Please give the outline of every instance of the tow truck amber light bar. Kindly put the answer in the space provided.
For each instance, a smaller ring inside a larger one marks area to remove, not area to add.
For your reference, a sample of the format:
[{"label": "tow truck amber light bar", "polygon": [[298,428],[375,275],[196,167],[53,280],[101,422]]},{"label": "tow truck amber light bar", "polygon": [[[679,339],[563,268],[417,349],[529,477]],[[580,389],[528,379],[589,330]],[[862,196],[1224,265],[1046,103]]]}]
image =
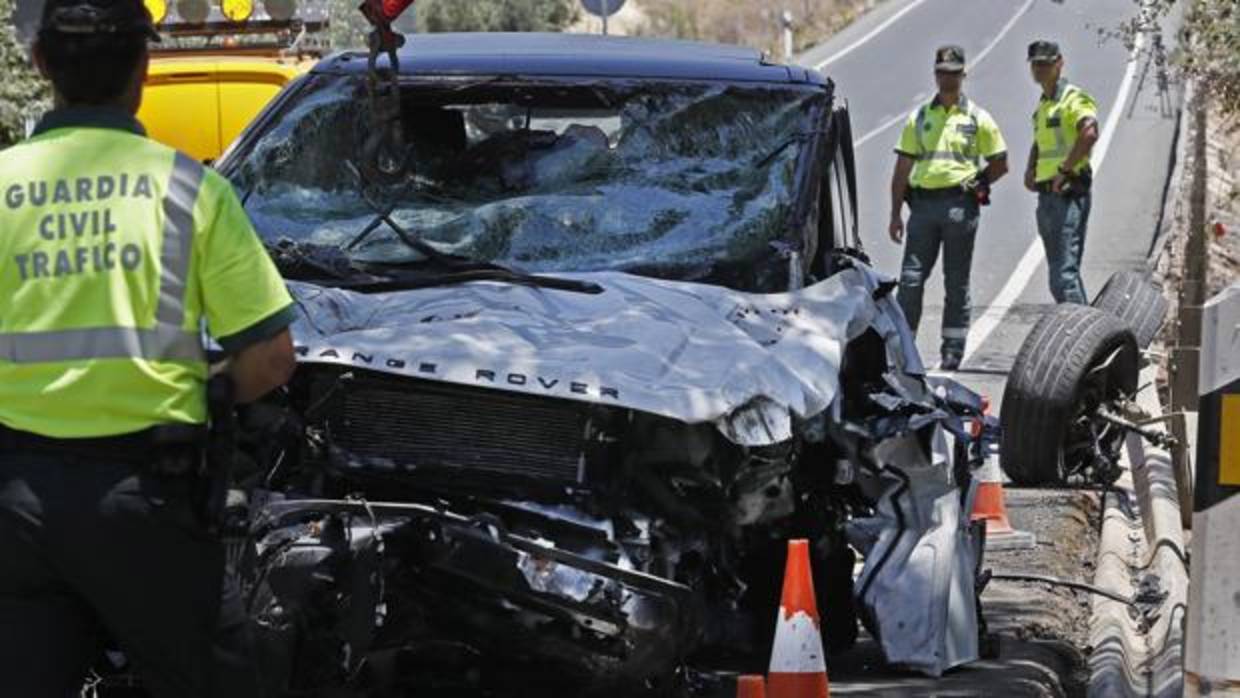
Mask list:
[{"label": "tow truck amber light bar", "polygon": [[[244,31],[256,23],[267,31],[287,27],[295,23],[311,31],[328,25],[328,10],[325,3],[301,0],[209,0],[143,0],[159,30],[177,35],[199,34],[209,27],[211,33]],[[191,34],[184,32],[188,27],[194,30]]]}]

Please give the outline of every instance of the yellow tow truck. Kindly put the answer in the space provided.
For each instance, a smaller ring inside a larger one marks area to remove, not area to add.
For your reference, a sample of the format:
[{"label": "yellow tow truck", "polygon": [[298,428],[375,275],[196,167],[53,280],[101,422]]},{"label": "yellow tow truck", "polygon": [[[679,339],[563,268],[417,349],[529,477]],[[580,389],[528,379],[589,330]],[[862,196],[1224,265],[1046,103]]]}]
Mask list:
[{"label": "yellow tow truck", "polygon": [[313,67],[326,48],[315,36],[327,28],[327,9],[308,2],[299,5],[291,0],[266,0],[260,9],[253,0],[179,0],[172,9],[164,0],[144,0],[164,40],[153,51],[138,117],[151,137],[176,148],[203,162],[213,162],[286,84]]}]

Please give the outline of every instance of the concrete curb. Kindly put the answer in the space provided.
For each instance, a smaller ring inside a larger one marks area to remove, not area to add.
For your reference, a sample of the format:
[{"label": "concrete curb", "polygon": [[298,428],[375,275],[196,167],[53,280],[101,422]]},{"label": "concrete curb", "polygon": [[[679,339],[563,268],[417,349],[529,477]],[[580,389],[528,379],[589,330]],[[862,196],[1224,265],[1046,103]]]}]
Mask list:
[{"label": "concrete curb", "polygon": [[[1146,683],[1140,673],[1139,661],[1133,661],[1143,650],[1144,641],[1126,606],[1102,597],[1094,597],[1092,601],[1089,640],[1092,650],[1089,657],[1089,696],[1130,698],[1147,695],[1141,688]],[[1114,490],[1106,495],[1103,510],[1103,522],[1094,581],[1094,585],[1127,597],[1133,594],[1131,570],[1136,567],[1140,544],[1132,517],[1133,502],[1131,476],[1126,472]]]},{"label": "concrete curb", "polygon": [[[1161,698],[1182,695],[1184,631],[1188,594],[1188,569],[1175,478],[1170,454],[1131,434],[1127,441],[1127,471],[1105,502],[1095,585],[1141,602],[1144,614],[1113,600],[1095,597],[1091,617],[1090,696],[1137,696]],[[1138,404],[1153,415],[1163,413],[1153,383],[1156,369],[1149,367],[1142,372],[1141,385],[1150,385],[1137,396]]]}]

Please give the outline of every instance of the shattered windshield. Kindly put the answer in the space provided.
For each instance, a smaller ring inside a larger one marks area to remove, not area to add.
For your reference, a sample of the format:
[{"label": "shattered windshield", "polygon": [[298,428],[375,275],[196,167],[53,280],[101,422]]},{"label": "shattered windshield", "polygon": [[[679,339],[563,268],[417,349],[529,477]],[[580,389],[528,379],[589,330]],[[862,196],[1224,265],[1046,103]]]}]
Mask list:
[{"label": "shattered windshield", "polygon": [[377,214],[390,210],[390,220],[441,252],[536,273],[617,270],[760,289],[787,271],[789,250],[800,250],[803,230],[790,230],[802,160],[827,97],[822,91],[784,87],[662,82],[581,83],[487,80],[410,83],[402,88],[402,109],[411,173],[402,184],[380,187],[364,180],[356,161],[371,125],[362,75],[317,75],[264,132],[240,148],[226,165],[259,232],[272,244],[286,240],[336,248],[357,262],[410,263],[424,259],[388,225],[373,226]]}]

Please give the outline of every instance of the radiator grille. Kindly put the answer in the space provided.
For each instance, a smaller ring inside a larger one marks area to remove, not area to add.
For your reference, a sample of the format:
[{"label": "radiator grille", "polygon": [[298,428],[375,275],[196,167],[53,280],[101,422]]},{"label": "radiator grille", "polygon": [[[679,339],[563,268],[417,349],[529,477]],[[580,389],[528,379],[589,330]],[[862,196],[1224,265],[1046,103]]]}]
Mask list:
[{"label": "radiator grille", "polygon": [[333,443],[357,456],[417,468],[453,469],[468,473],[549,478],[564,481],[578,481],[585,451],[588,414],[586,410],[571,402],[516,395],[490,390],[447,387],[424,381],[368,376],[355,378],[332,401],[328,422]]}]

